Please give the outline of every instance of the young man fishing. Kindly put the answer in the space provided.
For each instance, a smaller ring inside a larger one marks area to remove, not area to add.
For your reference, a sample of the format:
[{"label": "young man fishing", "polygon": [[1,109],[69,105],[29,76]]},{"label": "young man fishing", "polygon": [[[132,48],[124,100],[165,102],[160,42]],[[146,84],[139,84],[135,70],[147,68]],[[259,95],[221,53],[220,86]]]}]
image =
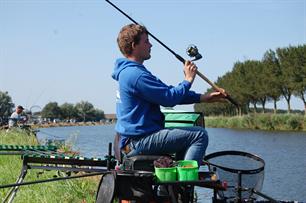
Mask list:
[{"label": "young man fishing", "polygon": [[121,29],[117,39],[118,46],[125,58],[117,59],[112,77],[119,83],[119,89],[117,93],[117,102],[116,106],[117,116],[117,121],[115,129],[120,136],[120,141],[119,145],[122,152],[128,157],[136,155],[157,155],[171,153],[176,153],[178,159],[192,160],[196,160],[200,165],[208,144],[208,136],[206,130],[201,127],[184,127],[168,129],[164,128],[164,116],[159,106],[172,107],[179,104],[190,104],[204,102],[212,102],[222,100],[225,96],[219,92],[214,92],[206,95],[200,94],[190,90],[196,74],[197,66],[192,62],[186,61],[184,67],[184,80],[175,87],[167,85],[150,73],[148,69],[143,65],[144,61],[150,59],[150,53],[152,45],[148,38],[147,30],[144,26],[133,24],[129,24]]}]

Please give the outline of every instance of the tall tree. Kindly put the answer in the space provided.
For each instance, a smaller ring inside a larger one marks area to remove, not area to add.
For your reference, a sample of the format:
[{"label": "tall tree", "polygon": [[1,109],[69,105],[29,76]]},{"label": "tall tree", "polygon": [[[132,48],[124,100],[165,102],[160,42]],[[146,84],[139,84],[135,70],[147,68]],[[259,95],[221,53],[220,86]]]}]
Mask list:
[{"label": "tall tree", "polygon": [[295,82],[294,84],[295,76],[295,72],[294,59],[294,51],[293,47],[289,46],[290,47],[276,49],[277,56],[279,61],[281,72],[281,82],[282,80],[281,90],[282,94],[287,102],[288,109],[288,113],[292,112],[291,111],[291,107],[290,103],[291,97],[295,89]]},{"label": "tall tree", "polygon": [[282,96],[281,87],[282,84],[281,79],[281,71],[278,59],[277,59],[275,51],[271,50],[266,51],[263,57],[263,65],[265,70],[266,76],[268,80],[265,84],[266,88],[270,91],[267,92],[267,96],[273,100],[274,106],[274,113],[278,112],[277,111],[277,101],[279,101],[281,94]]},{"label": "tall tree", "polygon": [[61,113],[63,119],[67,119],[69,120],[73,118],[76,119],[78,115],[77,114],[77,110],[73,104],[67,103],[62,104],[60,107],[61,111],[62,115]]},{"label": "tall tree", "polygon": [[13,111],[14,106],[15,106],[12,102],[12,100],[8,93],[9,92],[4,92],[0,91],[0,116],[1,120],[7,119],[12,113]]},{"label": "tall tree", "polygon": [[306,113],[306,69],[306,45],[302,45],[304,46],[299,46],[295,48],[295,52],[294,53],[295,57],[294,57],[295,75],[295,79],[294,81],[295,85],[295,89],[293,93],[296,96],[301,99],[304,105],[304,112],[306,116]]},{"label": "tall tree", "polygon": [[93,105],[87,101],[82,101],[78,103],[77,102],[76,106],[75,106],[82,118],[83,122],[87,121],[88,118],[92,118],[94,114],[95,110]]},{"label": "tall tree", "polygon": [[101,110],[96,108],[94,112],[94,116],[93,120],[97,121],[101,121],[100,120],[105,118],[105,116],[104,111]]},{"label": "tall tree", "polygon": [[236,62],[234,65],[233,72],[233,76],[235,83],[233,83],[233,87],[236,95],[237,93],[240,97],[241,104],[245,105],[246,109],[245,107],[247,114],[249,111],[249,107],[250,103],[253,103],[255,111],[256,112],[257,107],[256,105],[259,100],[258,89],[256,89],[257,83],[258,83],[258,79],[256,75],[257,73],[258,65],[259,61],[250,60],[248,60],[244,62]]},{"label": "tall tree", "polygon": [[43,118],[47,118],[52,119],[60,118],[61,116],[61,111],[60,107],[59,107],[57,102],[48,102],[50,103],[46,104],[42,110],[41,115]]},{"label": "tall tree", "polygon": [[262,71],[261,68],[260,62],[256,60],[248,60],[244,62],[245,75],[244,76],[246,88],[246,94],[248,98],[249,98],[251,103],[253,103],[255,114],[257,111],[257,104],[263,96],[262,96],[260,87],[260,83],[261,79],[260,76],[261,76],[260,72]]},{"label": "tall tree", "polygon": [[[229,95],[240,104],[241,102],[239,99],[239,93],[235,92],[235,88],[234,86],[235,82],[235,78],[234,78],[232,73],[231,72],[227,72],[224,76],[218,78],[216,84],[221,87],[224,88]],[[217,107],[217,112],[221,110],[222,114],[225,115],[229,115],[233,116],[239,114],[240,108],[240,106],[237,110],[236,106],[235,106],[228,102],[224,103],[220,103],[220,102],[210,106],[215,106],[216,109]]]},{"label": "tall tree", "polygon": [[268,70],[265,67],[263,62],[259,61],[257,61],[256,64],[257,67],[256,68],[257,72],[255,78],[256,76],[256,87],[258,95],[258,98],[261,103],[262,107],[262,113],[265,113],[265,105],[267,101],[271,100],[270,96],[269,98],[268,95],[270,90],[268,84],[270,80],[270,78],[268,74]]},{"label": "tall tree", "polygon": [[234,64],[234,66],[232,72],[229,73],[227,77],[229,82],[228,86],[231,90],[232,94],[236,95],[235,96],[235,99],[240,103],[239,114],[240,115],[242,115],[242,112],[248,113],[249,109],[250,97],[249,99],[247,87],[247,82],[245,78],[246,71],[245,68],[244,63],[239,61]]}]

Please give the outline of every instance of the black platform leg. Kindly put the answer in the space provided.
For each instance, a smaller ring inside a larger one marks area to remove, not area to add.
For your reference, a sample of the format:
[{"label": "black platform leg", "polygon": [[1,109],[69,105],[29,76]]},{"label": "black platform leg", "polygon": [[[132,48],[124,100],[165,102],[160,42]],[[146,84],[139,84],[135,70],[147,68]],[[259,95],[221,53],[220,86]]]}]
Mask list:
[{"label": "black platform leg", "polygon": [[111,167],[111,163],[112,151],[112,143],[109,143],[108,154],[107,164],[107,168],[109,171]]},{"label": "black platform leg", "polygon": [[171,202],[173,203],[177,203],[177,197],[175,193],[172,185],[168,185],[167,189],[168,188],[169,195],[171,199]]},{"label": "black platform leg", "polygon": [[[12,188],[6,196],[2,203],[6,203],[5,202],[9,203],[13,202],[14,198],[15,197],[17,192],[18,192],[19,186],[16,186]],[[17,184],[22,183],[27,173],[27,169],[28,169],[27,165],[23,162],[23,164],[20,175],[17,180],[16,182]]]}]

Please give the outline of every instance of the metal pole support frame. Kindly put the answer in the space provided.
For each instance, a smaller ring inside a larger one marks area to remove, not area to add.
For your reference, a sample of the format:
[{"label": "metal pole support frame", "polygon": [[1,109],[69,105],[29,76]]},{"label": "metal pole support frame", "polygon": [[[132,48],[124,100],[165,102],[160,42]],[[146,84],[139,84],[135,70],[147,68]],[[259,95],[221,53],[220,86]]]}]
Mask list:
[{"label": "metal pole support frame", "polygon": [[27,169],[28,169],[27,165],[23,163],[23,164],[20,175],[17,180],[16,182],[17,186],[11,188],[8,193],[4,199],[2,203],[7,203],[5,202],[9,203],[13,202],[14,199],[18,191],[19,187],[18,183],[19,184],[21,184],[23,181],[27,173]]}]

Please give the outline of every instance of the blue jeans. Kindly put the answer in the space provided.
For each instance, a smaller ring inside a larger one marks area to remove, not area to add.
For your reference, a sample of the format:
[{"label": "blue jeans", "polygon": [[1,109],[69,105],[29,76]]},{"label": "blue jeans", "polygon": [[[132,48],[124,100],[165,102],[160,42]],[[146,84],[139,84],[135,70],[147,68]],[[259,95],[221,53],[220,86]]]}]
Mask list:
[{"label": "blue jeans", "polygon": [[171,128],[163,129],[157,132],[148,135],[138,139],[132,139],[130,142],[130,147],[133,149],[125,156],[129,157],[137,155],[154,155],[169,154],[176,153],[177,159],[182,160],[196,160],[200,166],[206,150],[208,143],[208,136],[207,132],[204,128],[196,126],[197,127],[189,127]]}]

